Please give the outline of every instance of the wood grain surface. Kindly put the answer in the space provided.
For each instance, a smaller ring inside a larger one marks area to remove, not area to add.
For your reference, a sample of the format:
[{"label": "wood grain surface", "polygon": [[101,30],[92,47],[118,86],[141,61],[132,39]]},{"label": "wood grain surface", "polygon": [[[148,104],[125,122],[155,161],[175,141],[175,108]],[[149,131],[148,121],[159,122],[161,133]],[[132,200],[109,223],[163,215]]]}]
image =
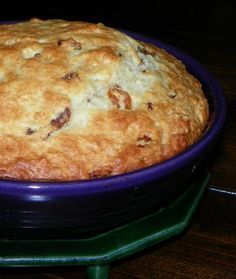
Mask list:
[{"label": "wood grain surface", "polygon": [[[231,279],[236,278],[236,56],[235,45],[230,32],[226,34],[220,29],[191,32],[181,27],[174,32],[156,32],[155,37],[160,40],[172,44],[195,58],[211,72],[220,83],[224,91],[228,108],[227,119],[223,132],[216,145],[209,161],[209,168],[211,177],[208,190],[204,198],[189,230],[185,234],[162,245],[153,247],[138,254],[113,264],[111,268],[111,279],[118,279],[180,278],[218,278]],[[0,279],[40,279],[64,279],[85,278],[84,268],[78,267],[71,268],[15,269],[0,270]]]}]

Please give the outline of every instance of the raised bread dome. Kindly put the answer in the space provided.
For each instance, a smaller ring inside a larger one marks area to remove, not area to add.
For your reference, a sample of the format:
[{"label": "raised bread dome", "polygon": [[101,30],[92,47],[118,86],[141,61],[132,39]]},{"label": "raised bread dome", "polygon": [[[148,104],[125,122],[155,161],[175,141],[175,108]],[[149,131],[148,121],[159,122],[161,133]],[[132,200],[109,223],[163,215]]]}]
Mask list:
[{"label": "raised bread dome", "polygon": [[5,178],[40,180],[76,180],[100,177],[129,172],[161,162],[179,153],[198,140],[205,128],[208,118],[208,105],[201,88],[201,84],[187,72],[183,64],[165,51],[135,40],[120,32],[103,25],[59,20],[45,20],[33,19],[27,22],[0,26],[0,177]]}]

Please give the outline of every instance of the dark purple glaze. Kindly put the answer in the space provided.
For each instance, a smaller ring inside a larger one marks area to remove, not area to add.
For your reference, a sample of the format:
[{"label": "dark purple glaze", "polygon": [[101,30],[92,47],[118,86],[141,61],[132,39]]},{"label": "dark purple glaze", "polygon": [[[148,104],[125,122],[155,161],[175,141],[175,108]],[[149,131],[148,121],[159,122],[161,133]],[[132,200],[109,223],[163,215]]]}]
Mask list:
[{"label": "dark purple glaze", "polygon": [[68,182],[39,182],[4,180],[0,180],[0,233],[3,226],[7,231],[10,228],[31,228],[37,230],[47,228],[51,229],[56,228],[72,228],[77,227],[79,232],[100,229],[131,220],[145,213],[145,210],[160,205],[162,200],[166,200],[171,195],[175,192],[183,180],[187,179],[191,174],[193,168],[215,141],[223,126],[226,113],[226,107],[224,97],[221,88],[211,74],[195,60],[191,57],[172,46],[158,41],[129,31],[124,31],[129,35],[136,39],[144,41],[155,45],[166,50],[184,63],[189,71],[201,81],[205,93],[208,98],[210,104],[213,120],[209,128],[198,142],[180,154],[162,163],[136,171],[124,174],[103,178],[89,180]]}]

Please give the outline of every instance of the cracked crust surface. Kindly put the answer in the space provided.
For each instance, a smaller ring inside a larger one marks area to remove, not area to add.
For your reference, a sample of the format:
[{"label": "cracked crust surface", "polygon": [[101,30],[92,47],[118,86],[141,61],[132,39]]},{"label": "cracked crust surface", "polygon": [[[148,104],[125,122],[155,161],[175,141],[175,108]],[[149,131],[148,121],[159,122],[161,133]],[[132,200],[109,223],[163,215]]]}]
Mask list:
[{"label": "cracked crust surface", "polygon": [[201,84],[187,72],[183,64],[165,51],[153,46],[136,41],[120,32],[100,24],[93,24],[81,22],[71,22],[60,20],[45,20],[33,19],[27,22],[8,25],[0,25],[0,177],[5,178],[40,180],[80,180],[123,173],[149,166],[163,161],[181,152],[200,138],[206,126],[208,118],[208,105],[201,88]]}]

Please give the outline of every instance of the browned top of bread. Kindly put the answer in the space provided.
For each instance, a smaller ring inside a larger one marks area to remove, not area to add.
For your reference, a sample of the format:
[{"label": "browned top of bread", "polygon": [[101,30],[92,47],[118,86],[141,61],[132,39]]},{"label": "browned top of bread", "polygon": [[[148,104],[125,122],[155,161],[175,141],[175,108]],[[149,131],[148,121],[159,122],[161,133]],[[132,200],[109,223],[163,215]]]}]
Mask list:
[{"label": "browned top of bread", "polygon": [[93,24],[81,22],[69,22],[61,20],[46,20],[33,19],[27,22],[9,25],[0,25],[0,176],[4,178],[43,180],[78,180],[123,173],[149,166],[167,159],[182,151],[199,139],[204,130],[208,117],[208,106],[199,82],[187,72],[183,64],[165,51],[150,45],[136,41],[120,32],[100,24]]}]

